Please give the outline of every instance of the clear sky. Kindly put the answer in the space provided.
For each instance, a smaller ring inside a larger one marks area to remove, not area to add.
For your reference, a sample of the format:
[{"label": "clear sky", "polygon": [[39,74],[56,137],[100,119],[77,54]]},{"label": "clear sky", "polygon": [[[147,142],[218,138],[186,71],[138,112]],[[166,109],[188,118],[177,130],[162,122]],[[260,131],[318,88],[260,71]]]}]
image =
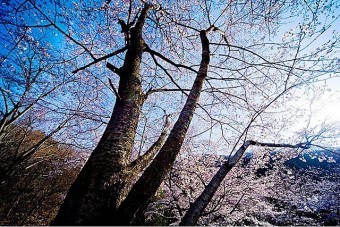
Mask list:
[{"label": "clear sky", "polygon": [[[306,115],[302,118],[298,119],[298,123],[293,126],[292,131],[299,130],[306,127],[308,122],[310,128],[325,124],[331,124],[340,128],[340,77],[339,73],[340,67],[340,56],[336,56],[338,65],[337,74],[333,73],[331,79],[329,74],[325,75],[326,80],[313,84],[314,92],[310,92],[307,96],[303,91],[296,93],[300,98],[296,101],[291,101],[290,105],[303,106],[306,110]],[[320,16],[320,21],[328,23],[334,20],[332,27],[321,35],[316,42],[311,45],[310,48],[316,48],[329,39],[333,35],[333,31],[339,37],[340,29],[340,9],[338,8],[335,12],[334,18]],[[287,24],[281,28],[281,35],[304,20],[297,20]],[[338,44],[335,49],[339,48]]]},{"label": "clear sky", "polygon": [[[330,79],[325,82],[320,82],[316,85],[320,86],[326,83],[330,90],[323,91],[315,98],[312,92],[308,96],[302,92],[296,92],[296,95],[300,96],[298,100],[294,101],[290,101],[288,104],[305,107],[306,111],[306,115],[302,118],[298,119],[299,122],[296,123],[292,129],[293,130],[297,130],[306,127],[307,117],[308,119],[311,115],[309,128],[321,123],[325,123],[340,122],[339,118],[340,106],[340,77]],[[63,47],[65,40],[60,32],[55,29],[51,28],[54,32],[48,33],[45,37],[54,47],[56,50]],[[295,27],[304,20],[296,18],[288,23],[283,26],[278,33],[276,38],[282,41],[282,38],[286,32]],[[319,37],[319,41],[314,43],[310,48],[312,48],[327,40],[331,34],[332,30],[330,30]],[[338,18],[334,27],[339,32],[340,23]],[[28,21],[32,20],[36,18],[35,16],[30,14],[25,19]],[[66,31],[68,29],[62,23],[58,24],[61,28]],[[338,8],[338,14],[334,14],[338,17],[340,13]],[[326,18],[321,18],[321,20],[326,20]],[[74,37],[77,38],[76,31]],[[316,89],[317,93],[321,90]],[[311,106],[312,111],[308,110]],[[71,2],[69,7],[72,7]],[[313,102],[310,101],[313,99]]]}]

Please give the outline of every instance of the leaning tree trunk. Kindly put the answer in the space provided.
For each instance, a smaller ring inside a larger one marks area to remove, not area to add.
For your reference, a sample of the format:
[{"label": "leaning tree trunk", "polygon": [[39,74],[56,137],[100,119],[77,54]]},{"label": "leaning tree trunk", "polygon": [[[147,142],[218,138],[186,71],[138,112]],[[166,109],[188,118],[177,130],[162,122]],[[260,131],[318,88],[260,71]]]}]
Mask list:
[{"label": "leaning tree trunk", "polygon": [[179,225],[191,226],[196,224],[199,218],[206,207],[208,205],[219,186],[227,174],[233,167],[238,161],[251,143],[251,141],[246,141],[238,150],[233,157],[226,161],[225,161],[201,194],[195,201],[195,202],[191,204],[189,209],[184,216]]},{"label": "leaning tree trunk", "polygon": [[199,197],[195,201],[195,202],[191,204],[189,209],[184,216],[181,221],[179,225],[184,226],[194,226],[211,200],[220,185],[226,176],[229,171],[233,168],[243,155],[247,148],[252,145],[258,146],[269,147],[277,147],[296,148],[309,149],[311,146],[307,143],[302,143],[294,145],[288,144],[284,144],[266,143],[258,142],[251,140],[246,140],[243,144],[236,152],[232,157],[225,161],[206,187]]},{"label": "leaning tree trunk", "polygon": [[[210,58],[209,41],[207,37],[207,31],[201,31],[200,36],[202,44],[202,58],[199,70],[189,95],[178,119],[163,146],[157,155],[149,166],[133,187],[117,211],[113,215],[109,213],[107,218],[108,222],[104,224],[122,225],[137,224],[134,219],[138,214],[143,213],[147,206],[149,199],[154,195],[172,166],[180,150],[188,129],[196,107],[207,73]],[[112,213],[115,209],[111,209]]]},{"label": "leaning tree trunk", "polygon": [[133,148],[135,135],[139,117],[140,110],[144,100],[144,96],[142,92],[141,79],[139,74],[141,61],[144,48],[144,41],[142,37],[142,29],[149,10],[151,5],[146,4],[142,11],[135,26],[131,30],[131,36],[123,67],[116,71],[120,78],[118,93],[112,115],[103,135],[92,154],[70,189],[56,217],[51,225],[84,225],[91,224],[96,217],[110,206],[117,208],[122,200],[121,196],[126,185],[126,179],[130,179],[128,169],[130,162],[131,153]]}]

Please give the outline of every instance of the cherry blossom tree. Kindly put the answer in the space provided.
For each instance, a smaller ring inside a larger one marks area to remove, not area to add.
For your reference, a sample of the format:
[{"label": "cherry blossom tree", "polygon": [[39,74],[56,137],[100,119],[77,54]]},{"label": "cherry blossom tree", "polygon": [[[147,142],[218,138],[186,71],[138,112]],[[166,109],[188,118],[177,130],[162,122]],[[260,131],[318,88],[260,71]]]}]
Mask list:
[{"label": "cherry blossom tree", "polygon": [[[296,90],[302,87],[306,89],[338,72],[337,55],[338,33],[330,31],[338,18],[336,13],[337,3],[330,1],[308,3],[304,1],[293,2],[279,1],[170,1],[100,1],[86,2],[52,1],[44,3],[28,0],[20,4],[5,2],[6,9],[12,9],[17,21],[2,15],[2,21],[16,27],[41,29],[59,37],[62,44],[53,43],[57,49],[62,49],[65,54],[63,61],[69,64],[62,69],[72,74],[71,78],[80,77],[76,92],[84,98],[91,88],[99,95],[94,98],[96,104],[89,103],[77,116],[90,116],[98,120],[109,113],[110,119],[104,122],[105,128],[89,159],[73,184],[53,224],[138,224],[138,216],[144,213],[150,200],[172,168],[190,129],[189,125],[200,125],[199,131],[193,136],[197,139],[209,138],[211,142],[220,141],[231,154],[227,172],[235,165],[249,145],[279,146],[295,148],[309,148],[310,140],[298,139],[287,141],[280,141],[281,131],[287,129],[293,119],[284,114],[286,101],[294,98]],[[299,21],[290,24],[293,28],[281,25],[289,24],[290,20]],[[74,96],[66,96],[73,105]],[[213,195],[220,182],[214,185]],[[209,197],[202,209],[211,201]],[[94,86],[78,86],[83,83]],[[172,128],[167,137],[167,128]],[[210,141],[205,150],[210,148]],[[114,103],[113,111],[109,110]],[[223,173],[219,181],[224,179]]]},{"label": "cherry blossom tree", "polygon": [[[339,169],[336,163],[329,168],[317,168],[323,163],[334,163],[333,157],[338,155],[328,151],[328,155],[321,155],[320,150],[299,152],[286,148],[276,149],[265,147],[253,147],[228,174],[223,180],[206,208],[201,214],[197,224],[202,225],[253,225],[266,224],[283,225],[300,223],[314,225],[321,225],[327,221],[335,223],[336,205],[337,201],[334,196],[338,192],[334,185],[338,180],[337,173]],[[227,155],[206,154],[202,155],[194,151],[195,147],[185,145],[183,152],[174,166],[150,205],[144,218],[147,224],[154,224],[177,225],[184,220],[183,216],[190,214],[189,210],[193,207],[205,188],[209,185],[209,181],[228,158]],[[323,212],[325,207],[329,207],[329,212]],[[323,196],[334,199],[322,200]],[[304,167],[301,162],[311,166]],[[318,185],[324,185],[322,190]],[[298,159],[300,163],[294,164]],[[318,161],[312,162],[313,158]]]},{"label": "cherry blossom tree", "polygon": [[202,214],[204,210],[209,203],[224,179],[229,172],[241,158],[246,151],[249,146],[260,146],[272,148],[284,148],[303,149],[307,149],[311,148],[319,138],[323,136],[323,130],[320,133],[314,136],[306,136],[307,141],[304,143],[294,144],[296,145],[290,144],[264,143],[251,140],[245,141],[233,156],[229,156],[223,163],[219,169],[208,184],[205,186],[204,190],[200,195],[190,207],[184,216],[180,224],[181,225],[193,225],[197,223],[198,219]]},{"label": "cherry blossom tree", "polygon": [[[93,82],[82,81],[83,75],[75,75],[68,71],[71,63],[64,52],[59,50],[54,46],[56,42],[51,36],[48,26],[41,25],[33,18],[26,14],[33,12],[23,4],[16,5],[16,3],[2,2],[1,21],[1,41],[0,63],[1,67],[0,90],[1,94],[0,99],[0,156],[1,182],[13,175],[17,167],[32,157],[49,139],[57,137],[66,144],[71,144],[83,149],[88,149],[93,146],[85,141],[94,137],[88,135],[106,122],[106,116],[97,109],[97,113],[91,114],[90,110],[99,103],[93,102],[94,97],[98,97],[98,90],[100,86],[96,86],[90,95],[87,88],[89,86],[93,87]],[[27,136],[33,130],[39,130],[46,135],[39,140],[35,140],[35,144],[30,143],[31,137]],[[17,140],[13,140],[13,132],[16,132]],[[28,143],[32,146],[24,146]]]},{"label": "cherry blossom tree", "polygon": [[[316,81],[324,74],[335,70],[333,57],[325,58],[326,65],[312,64],[305,67],[310,60],[315,58],[317,54],[328,52],[327,45],[313,53],[306,56],[302,55],[313,42],[313,38],[323,31],[310,32],[308,28],[315,22],[316,18],[311,19],[308,25],[297,25],[297,30],[286,35],[281,45],[271,43],[267,45],[279,53],[273,58],[265,53],[267,44],[261,44],[261,49],[256,43],[262,43],[267,34],[272,35],[280,22],[280,14],[289,10],[285,4],[268,5],[261,3],[255,6],[251,3],[226,5],[220,13],[212,12],[218,4],[210,6],[202,2],[203,16],[197,18],[193,17],[192,12],[200,9],[191,8],[187,5],[182,5],[183,10],[181,16],[172,11],[173,5],[158,4],[139,6],[137,2],[129,2],[125,5],[127,11],[117,18],[121,28],[123,39],[122,46],[110,53],[99,57],[89,55],[94,60],[77,68],[74,72],[84,70],[99,62],[126,52],[121,68],[107,61],[107,67],[120,77],[118,89],[111,83],[116,95],[116,102],[111,119],[99,143],[72,188],[54,224],[70,221],[80,223],[95,223],[101,220],[117,224],[133,223],[138,212],[143,212],[150,198],[155,193],[174,162],[179,152],[198,102],[204,81],[208,78],[207,101],[213,103],[216,99],[223,108],[227,107],[241,105],[241,109],[235,110],[236,120],[239,116],[242,120],[231,123],[215,120],[212,113],[204,107],[205,103],[199,105],[210,121],[222,126],[222,130],[226,130],[228,126],[232,129],[238,126],[235,131],[242,132],[235,137],[240,140],[256,132],[256,128],[251,127],[264,112],[283,96],[289,93],[293,88]],[[164,144],[157,155],[128,193],[127,192],[131,185],[131,177],[139,174],[131,170],[130,158],[140,111],[147,97],[153,93],[179,91],[186,94],[186,90],[191,90],[179,117]],[[167,76],[175,88],[146,89],[148,83],[142,73],[148,73],[141,63],[150,64],[150,59],[158,74],[157,68],[161,70],[163,75]],[[172,54],[179,55],[179,48],[193,46],[192,52],[196,50],[193,44],[199,36],[202,47],[198,70],[188,64],[191,60],[187,53],[183,53],[183,57],[171,58]],[[175,69],[198,74],[191,89],[183,88],[172,76]],[[259,39],[252,47],[238,46],[243,42],[238,40],[246,29],[260,33],[255,37]],[[310,12],[309,5],[301,5],[295,7],[292,13],[303,12],[306,17]],[[247,15],[244,24],[235,21],[242,20],[228,17],[239,10],[243,11],[240,15]],[[235,83],[235,94],[224,91],[221,81],[226,82],[228,87]],[[110,9],[110,4],[92,6],[107,13]],[[210,63],[210,46],[214,46],[214,53],[221,58],[216,58]],[[209,63],[217,77],[207,78]],[[236,72],[235,78],[222,76],[229,71]],[[165,40],[152,36],[159,31]],[[226,105],[227,100],[234,98],[240,102],[235,105],[233,100]],[[178,28],[179,32],[164,33],[170,29]],[[164,49],[167,45],[163,40],[169,42],[172,49]],[[149,53],[149,57],[143,59],[142,52]],[[218,97],[215,93],[220,93],[228,98]],[[82,46],[83,52],[88,52],[88,47]],[[267,13],[264,18],[256,16],[263,13]],[[250,119],[245,125],[244,116]],[[76,201],[83,201],[83,208]],[[113,156],[108,163],[109,152]],[[175,40],[184,46],[175,45]],[[263,73],[263,77],[258,77],[258,72]],[[178,37],[185,37],[187,33],[188,40]],[[211,106],[218,109],[219,104]],[[73,212],[71,207],[75,207],[77,211]],[[110,216],[116,212],[115,219]],[[235,25],[235,31],[229,29]],[[226,10],[234,10],[231,14]],[[215,17],[215,21],[211,21],[211,17]],[[170,59],[178,59],[179,63]],[[118,126],[124,123],[128,126]],[[244,89],[238,90],[239,85]],[[81,188],[85,194],[80,193]],[[105,163],[101,157],[105,157]]]}]

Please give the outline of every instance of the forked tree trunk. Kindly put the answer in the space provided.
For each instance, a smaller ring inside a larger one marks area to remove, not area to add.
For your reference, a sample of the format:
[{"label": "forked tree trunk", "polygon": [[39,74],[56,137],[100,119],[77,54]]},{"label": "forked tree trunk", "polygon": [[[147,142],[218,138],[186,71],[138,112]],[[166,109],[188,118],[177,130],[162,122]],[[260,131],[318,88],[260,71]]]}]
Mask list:
[{"label": "forked tree trunk", "polygon": [[118,95],[113,111],[112,115],[103,135],[92,154],[70,189],[52,225],[84,225],[93,224],[94,219],[110,206],[117,208],[122,200],[122,196],[127,184],[126,180],[131,178],[129,169],[131,153],[134,145],[134,140],[140,112],[144,99],[144,95],[142,92],[140,73],[140,65],[144,48],[144,41],[142,37],[142,29],[149,10],[152,5],[145,5],[135,25],[131,30],[130,44],[127,51],[123,67],[117,73],[120,77]]},{"label": "forked tree trunk", "polygon": [[108,218],[109,222],[104,224],[117,225],[122,225],[137,224],[134,219],[138,214],[143,213],[147,206],[149,200],[156,192],[175,161],[176,157],[179,153],[194,113],[207,73],[210,58],[209,41],[207,37],[207,31],[201,31],[200,36],[202,44],[202,59],[200,65],[199,71],[193,85],[189,95],[178,119],[163,146],[152,162],[137,182],[133,186],[126,198],[122,203],[117,212],[114,212],[114,208],[110,210],[113,212]]}]

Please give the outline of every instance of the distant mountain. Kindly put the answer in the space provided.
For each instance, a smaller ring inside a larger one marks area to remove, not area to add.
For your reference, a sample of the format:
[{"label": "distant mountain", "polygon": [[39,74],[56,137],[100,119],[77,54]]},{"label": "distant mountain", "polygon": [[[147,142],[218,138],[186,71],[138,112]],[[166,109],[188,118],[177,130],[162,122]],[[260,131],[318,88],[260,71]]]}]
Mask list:
[{"label": "distant mountain", "polygon": [[[298,156],[294,158],[288,160],[284,162],[284,165],[290,168],[297,170],[306,170],[314,168],[322,170],[322,172],[327,171],[335,171],[340,173],[340,149],[338,149],[334,152],[326,151],[327,150],[307,151],[302,153]],[[256,174],[260,177],[266,174],[268,170],[272,169],[276,162],[270,157],[270,161],[263,167],[257,169]],[[242,162],[242,166],[247,166],[252,158],[254,153],[248,151],[244,156]],[[271,152],[272,156],[274,156],[276,152]]]},{"label": "distant mountain", "polygon": [[322,151],[314,151],[310,152],[304,153],[298,157],[289,160],[285,162],[285,165],[292,168],[303,169],[316,168],[324,170],[332,170],[336,169],[340,170],[340,151],[338,152]]}]

